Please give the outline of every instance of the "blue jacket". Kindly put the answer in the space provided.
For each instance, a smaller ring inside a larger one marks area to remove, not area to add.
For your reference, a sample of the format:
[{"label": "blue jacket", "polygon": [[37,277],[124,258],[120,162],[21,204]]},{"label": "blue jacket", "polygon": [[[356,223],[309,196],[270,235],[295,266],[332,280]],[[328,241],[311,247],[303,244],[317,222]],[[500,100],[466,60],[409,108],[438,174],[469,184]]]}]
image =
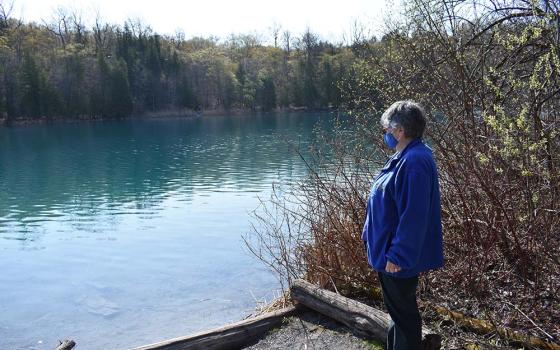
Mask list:
[{"label": "blue jacket", "polygon": [[[431,149],[418,138],[408,144],[404,150],[396,153],[389,159],[376,177],[367,204],[366,217],[362,238],[366,245],[369,265],[376,271],[403,278],[415,276],[421,272],[442,267],[443,259],[440,195],[437,170]],[[401,267],[401,271],[394,273],[385,272],[387,260]]]}]

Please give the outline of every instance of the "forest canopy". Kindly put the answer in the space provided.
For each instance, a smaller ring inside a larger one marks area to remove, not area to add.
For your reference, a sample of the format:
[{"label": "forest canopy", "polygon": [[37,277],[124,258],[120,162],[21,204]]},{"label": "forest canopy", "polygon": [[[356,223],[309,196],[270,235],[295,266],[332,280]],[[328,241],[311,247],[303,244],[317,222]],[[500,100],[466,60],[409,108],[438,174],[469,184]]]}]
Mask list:
[{"label": "forest canopy", "polygon": [[128,20],[122,25],[106,23],[98,15],[90,26],[79,12],[58,8],[48,21],[26,23],[10,16],[12,6],[0,2],[0,115],[9,120],[20,118],[67,118],[118,117],[160,111],[230,110],[235,109],[268,111],[278,108],[335,108],[341,105],[339,81],[352,76],[354,63],[358,60],[360,48],[367,42],[376,42],[375,37],[365,37],[362,31],[355,30],[355,36],[348,45],[334,44],[323,40],[309,29],[300,35],[274,28],[274,45],[264,45],[258,34],[240,34],[221,39],[214,37],[194,37],[186,39],[184,34],[160,35],[138,20]]}]

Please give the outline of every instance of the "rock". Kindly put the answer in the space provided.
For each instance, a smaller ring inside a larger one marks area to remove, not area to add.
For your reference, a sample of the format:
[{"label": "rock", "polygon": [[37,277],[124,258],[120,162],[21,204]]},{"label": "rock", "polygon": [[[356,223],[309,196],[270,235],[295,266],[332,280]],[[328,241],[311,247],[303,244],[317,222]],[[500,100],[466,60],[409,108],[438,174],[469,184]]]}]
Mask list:
[{"label": "rock", "polygon": [[98,295],[86,296],[81,299],[80,304],[84,305],[87,311],[93,314],[105,317],[112,317],[119,313],[120,309],[118,305],[102,296]]}]

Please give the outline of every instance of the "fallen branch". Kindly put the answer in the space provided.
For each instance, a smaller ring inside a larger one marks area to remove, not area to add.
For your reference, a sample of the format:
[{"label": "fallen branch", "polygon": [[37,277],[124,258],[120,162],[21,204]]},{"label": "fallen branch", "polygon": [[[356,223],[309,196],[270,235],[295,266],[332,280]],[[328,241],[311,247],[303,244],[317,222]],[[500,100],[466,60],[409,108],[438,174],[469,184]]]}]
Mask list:
[{"label": "fallen branch", "polygon": [[[389,328],[390,318],[388,314],[364,304],[324,289],[302,280],[296,280],[291,287],[291,295],[293,299],[299,303],[320,313],[330,317],[344,324],[353,330],[359,335],[369,338],[373,338],[385,342]],[[428,329],[424,327],[423,331],[424,341],[424,349],[439,349],[441,345],[441,336],[434,334]]]},{"label": "fallen branch", "polygon": [[507,304],[513,307],[522,315],[528,320],[540,331],[548,337],[550,341],[554,341],[554,337],[548,333],[534,321],[528,316],[519,308],[515,305],[511,303],[506,301]]}]

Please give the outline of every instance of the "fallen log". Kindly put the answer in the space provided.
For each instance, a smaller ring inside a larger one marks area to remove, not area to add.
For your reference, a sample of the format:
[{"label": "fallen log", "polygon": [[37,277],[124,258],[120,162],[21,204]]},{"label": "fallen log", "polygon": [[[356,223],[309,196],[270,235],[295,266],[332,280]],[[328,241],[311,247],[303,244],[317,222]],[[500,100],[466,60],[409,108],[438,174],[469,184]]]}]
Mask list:
[{"label": "fallen log", "polygon": [[211,350],[240,348],[249,344],[260,337],[269,330],[274,327],[281,324],[283,319],[296,313],[295,307],[287,307],[280,310],[264,314],[260,316],[248,319],[222,327],[188,336],[176,338],[132,349],[130,350],[184,350],[207,349]]},{"label": "fallen log", "polygon": [[[291,295],[293,299],[307,307],[336,320],[344,324],[354,331],[359,335],[369,338],[373,338],[385,342],[387,336],[390,320],[390,316],[386,313],[352,299],[347,298],[302,280],[296,280],[291,287]],[[428,329],[423,327],[423,349],[439,349],[441,346],[441,336],[434,334]]]},{"label": "fallen log", "polygon": [[64,340],[62,341],[58,341],[61,343],[54,349],[57,350],[70,350],[74,348],[76,344],[73,340]]}]

